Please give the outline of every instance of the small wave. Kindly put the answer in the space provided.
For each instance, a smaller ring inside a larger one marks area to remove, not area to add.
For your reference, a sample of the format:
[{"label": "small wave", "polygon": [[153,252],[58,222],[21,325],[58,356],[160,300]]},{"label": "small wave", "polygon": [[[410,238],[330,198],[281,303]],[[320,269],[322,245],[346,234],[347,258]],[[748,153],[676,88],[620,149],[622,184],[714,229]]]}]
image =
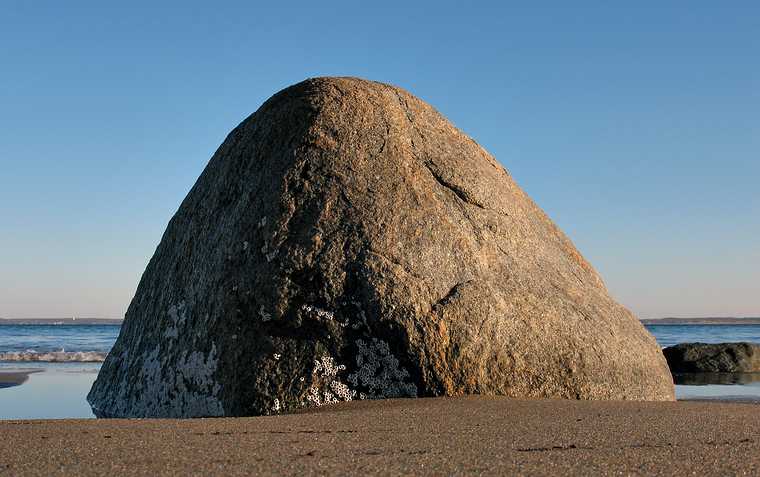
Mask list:
[{"label": "small wave", "polygon": [[23,362],[104,362],[107,353],[103,352],[90,351],[74,352],[59,351],[48,352],[23,351],[25,352],[0,352],[0,361]]}]

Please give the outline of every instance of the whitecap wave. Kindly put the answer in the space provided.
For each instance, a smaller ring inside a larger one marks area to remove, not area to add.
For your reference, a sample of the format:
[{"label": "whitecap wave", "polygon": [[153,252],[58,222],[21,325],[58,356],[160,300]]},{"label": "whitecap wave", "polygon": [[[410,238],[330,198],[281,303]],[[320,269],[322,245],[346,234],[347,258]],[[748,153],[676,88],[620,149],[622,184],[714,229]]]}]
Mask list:
[{"label": "whitecap wave", "polygon": [[103,362],[108,353],[103,352],[89,351],[73,352],[59,351],[45,352],[25,351],[23,352],[0,352],[0,361],[21,362]]}]

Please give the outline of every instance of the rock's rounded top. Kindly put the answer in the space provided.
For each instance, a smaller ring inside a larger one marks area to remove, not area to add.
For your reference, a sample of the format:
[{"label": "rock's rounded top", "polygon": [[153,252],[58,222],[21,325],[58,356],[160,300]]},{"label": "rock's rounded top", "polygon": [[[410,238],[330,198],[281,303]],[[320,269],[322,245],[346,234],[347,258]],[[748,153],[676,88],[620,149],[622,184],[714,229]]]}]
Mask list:
[{"label": "rock's rounded top", "polygon": [[378,91],[390,90],[413,97],[409,92],[399,87],[379,82],[356,77],[345,76],[339,77],[324,76],[309,78],[280,90],[266,101],[261,107],[269,107],[283,100],[295,97],[328,98],[344,97],[349,94],[370,95]]},{"label": "rock's rounded top", "polygon": [[181,416],[263,414],[359,397],[421,396],[475,393],[528,397],[561,397],[599,399],[673,399],[673,383],[658,345],[633,315],[610,298],[599,276],[564,235],[487,152],[426,103],[399,88],[355,78],[313,78],[278,92],[228,135],[172,219],[130,305],[122,332],[88,398],[99,414],[119,416]]}]

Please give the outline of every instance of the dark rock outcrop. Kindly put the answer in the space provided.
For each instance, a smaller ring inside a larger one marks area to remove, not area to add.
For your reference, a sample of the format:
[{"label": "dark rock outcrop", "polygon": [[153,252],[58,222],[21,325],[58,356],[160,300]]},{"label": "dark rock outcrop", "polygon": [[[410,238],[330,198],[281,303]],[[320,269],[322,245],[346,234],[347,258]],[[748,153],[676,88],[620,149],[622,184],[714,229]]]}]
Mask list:
[{"label": "dark rock outcrop", "polygon": [[737,343],[721,343],[717,344],[697,343],[684,343],[662,349],[672,373],[745,373],[760,372],[760,345],[743,342]]},{"label": "dark rock outcrop", "polygon": [[280,91],[228,135],[174,216],[142,278],[117,341],[87,399],[101,416],[203,416],[264,414],[358,398],[477,394],[595,399],[673,400],[673,384],[657,343],[632,314],[610,297],[598,275],[551,220],[537,207],[496,160],[430,106],[397,87],[351,78],[316,78]]}]

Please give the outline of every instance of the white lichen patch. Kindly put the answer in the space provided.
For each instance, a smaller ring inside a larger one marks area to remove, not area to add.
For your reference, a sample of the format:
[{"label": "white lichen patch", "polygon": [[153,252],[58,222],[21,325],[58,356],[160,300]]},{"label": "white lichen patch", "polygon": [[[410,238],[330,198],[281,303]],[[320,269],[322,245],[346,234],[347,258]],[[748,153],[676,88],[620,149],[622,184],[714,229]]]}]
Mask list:
[{"label": "white lichen patch", "polygon": [[399,397],[414,397],[418,394],[416,385],[407,381],[410,376],[409,372],[401,366],[397,358],[391,353],[389,345],[385,342],[373,337],[368,343],[360,339],[356,341],[357,351],[356,359],[357,371],[348,376],[348,382],[355,387],[361,387],[367,390],[366,397],[372,399]]},{"label": "white lichen patch", "polygon": [[179,328],[184,327],[187,317],[186,303],[182,301],[178,304],[170,307],[167,313],[169,318],[170,318],[169,323],[164,333],[164,337],[168,339],[174,338],[175,340],[179,335]]},{"label": "white lichen patch", "polygon": [[315,314],[318,318],[330,321],[334,320],[334,313],[320,308],[315,307],[311,305],[303,304],[302,309],[308,313]]},{"label": "white lichen patch", "polygon": [[326,310],[310,305],[304,304],[302,306],[302,310],[312,316],[320,320],[325,321],[334,322],[343,327],[345,327],[347,324],[336,319],[335,315],[333,312]]},{"label": "white lichen patch", "polygon": [[261,321],[264,322],[270,321],[272,318],[271,314],[266,312],[264,305],[261,305],[259,311],[259,316],[261,317]]},{"label": "white lichen patch", "polygon": [[325,355],[319,360],[315,360],[312,376],[313,383],[309,390],[307,397],[307,401],[318,407],[324,405],[353,400],[356,396],[356,391],[352,390],[338,378],[338,374],[347,368],[343,365],[336,365],[332,356]]},{"label": "white lichen patch", "polygon": [[[161,344],[157,344],[152,350],[134,359],[141,359],[141,365],[133,375],[121,380],[116,390],[109,390],[107,397],[94,395],[92,402],[94,407],[107,410],[114,417],[146,416],[151,417],[189,417],[220,416],[224,415],[224,409],[218,397],[221,387],[214,377],[218,362],[215,344],[207,355],[199,351],[189,352],[185,351],[171,364],[167,352],[162,353]],[[104,405],[106,400],[112,405]]]},{"label": "white lichen patch", "polygon": [[260,249],[262,254],[264,255],[267,262],[270,263],[276,257],[278,253],[277,249],[275,249],[269,250],[267,243],[265,242]]}]

